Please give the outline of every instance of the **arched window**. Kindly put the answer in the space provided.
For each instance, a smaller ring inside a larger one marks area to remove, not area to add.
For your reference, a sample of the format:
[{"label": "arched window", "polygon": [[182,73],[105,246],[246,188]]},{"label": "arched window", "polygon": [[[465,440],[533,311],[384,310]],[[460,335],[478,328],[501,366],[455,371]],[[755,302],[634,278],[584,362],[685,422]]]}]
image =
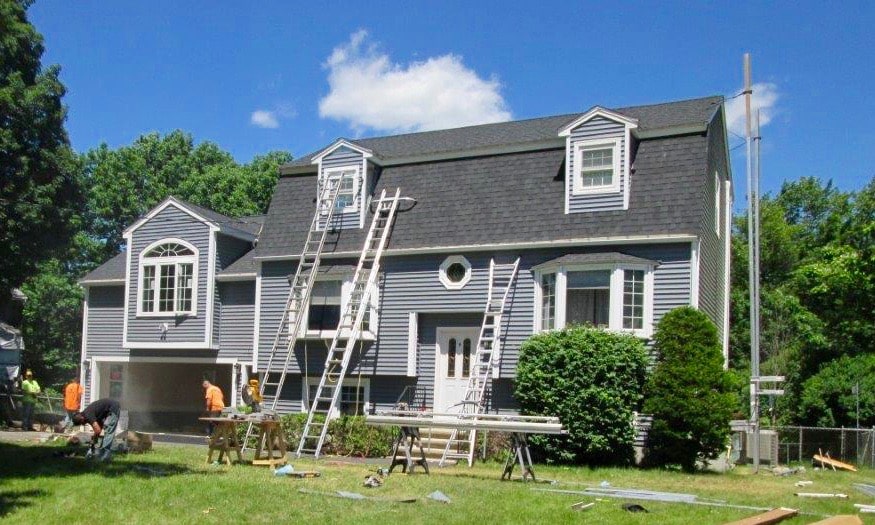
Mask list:
[{"label": "arched window", "polygon": [[196,313],[197,263],[198,250],[184,241],[177,239],[166,239],[151,245],[144,250],[140,258],[140,280],[138,310],[138,315],[153,315],[157,316],[176,315],[192,315]]}]

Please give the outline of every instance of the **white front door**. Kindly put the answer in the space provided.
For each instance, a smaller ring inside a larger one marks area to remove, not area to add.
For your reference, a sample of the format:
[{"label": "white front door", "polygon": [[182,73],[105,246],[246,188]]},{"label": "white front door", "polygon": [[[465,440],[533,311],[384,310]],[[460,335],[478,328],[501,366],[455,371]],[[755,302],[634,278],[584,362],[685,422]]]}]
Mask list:
[{"label": "white front door", "polygon": [[471,365],[475,357],[477,341],[479,334],[479,328],[463,327],[465,328],[437,328],[436,334],[437,338],[435,388],[434,393],[434,412],[457,412],[461,408],[459,404],[464,398],[465,390],[470,375]]}]

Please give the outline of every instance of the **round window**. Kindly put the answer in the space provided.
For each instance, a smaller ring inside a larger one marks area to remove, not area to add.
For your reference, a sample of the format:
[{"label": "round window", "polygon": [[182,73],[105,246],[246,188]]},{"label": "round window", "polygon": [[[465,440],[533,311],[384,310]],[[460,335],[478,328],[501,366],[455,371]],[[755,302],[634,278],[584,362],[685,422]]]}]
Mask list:
[{"label": "round window", "polygon": [[462,263],[456,262],[449,265],[446,270],[446,275],[448,280],[453,283],[459,283],[465,278],[467,271],[466,267]]}]

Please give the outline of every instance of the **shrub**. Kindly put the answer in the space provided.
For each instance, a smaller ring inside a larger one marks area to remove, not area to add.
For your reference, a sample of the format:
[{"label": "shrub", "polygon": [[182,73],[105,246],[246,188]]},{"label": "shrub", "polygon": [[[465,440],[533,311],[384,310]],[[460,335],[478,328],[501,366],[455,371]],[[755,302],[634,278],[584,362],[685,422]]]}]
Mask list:
[{"label": "shrub", "polygon": [[654,419],[649,435],[646,463],[651,466],[678,465],[686,471],[694,471],[698,461],[715,458],[725,447],[729,434],[729,421],[736,404],[732,377],[723,367],[723,357],[715,326],[704,313],[689,307],[681,307],[668,312],[658,324],[654,337],[654,347],[658,356],[658,362],[647,385],[644,412],[652,414]]},{"label": "shrub", "polygon": [[634,434],[631,424],[634,410],[640,401],[648,360],[643,342],[634,336],[607,332],[599,329],[578,326],[563,330],[534,335],[524,342],[521,348],[515,390],[515,396],[525,414],[558,416],[569,434],[561,436],[532,436],[530,443],[549,461],[600,464],[628,464],[633,459],[632,446]]},{"label": "shrub", "polygon": [[862,426],[868,427],[875,424],[875,355],[867,354],[855,356],[844,356],[823,366],[818,373],[803,382],[799,411],[805,423],[814,425],[831,427],[844,426],[855,426],[857,419],[857,395],[854,394],[855,386],[859,384],[859,421]]},{"label": "shrub", "polygon": [[393,439],[396,429],[389,427],[382,427],[370,426],[365,423],[365,418],[361,416],[342,416],[330,422],[328,442],[329,452],[337,455],[367,457],[382,457],[390,454]]}]

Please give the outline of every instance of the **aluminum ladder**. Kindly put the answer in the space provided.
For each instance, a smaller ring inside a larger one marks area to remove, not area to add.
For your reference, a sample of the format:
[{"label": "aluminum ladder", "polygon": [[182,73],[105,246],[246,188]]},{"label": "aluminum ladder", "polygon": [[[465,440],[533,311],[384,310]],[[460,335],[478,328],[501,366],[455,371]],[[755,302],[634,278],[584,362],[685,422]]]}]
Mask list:
[{"label": "aluminum ladder", "polygon": [[[518,258],[511,264],[496,264],[493,258],[490,262],[487,300],[475,354],[460,411],[460,416],[480,414],[484,407],[486,387],[500,356],[501,329],[508,296],[517,276],[520,259]],[[473,463],[476,444],[476,430],[462,431],[454,428],[446,445],[439,464],[442,468],[449,459],[465,459],[470,467]]]},{"label": "aluminum ladder", "polygon": [[[340,180],[327,179],[320,190],[317,205],[294,276],[290,280],[290,289],[283,315],[271,348],[269,357],[260,386],[261,396],[271,396],[272,400],[266,407],[272,410],[276,408],[298,337],[301,332],[302,317],[300,313],[309,305],[311,291],[320,265],[321,256],[336,208],[336,201],[341,185]],[[250,422],[243,444],[243,451],[247,448],[254,426]],[[282,370],[273,370],[274,363],[284,358]]]},{"label": "aluminum ladder", "polygon": [[[300,457],[304,454],[311,454],[318,459],[326,437],[330,417],[337,405],[342,385],[353,350],[360,337],[363,321],[368,313],[371,294],[376,285],[380,267],[380,259],[388,241],[400,200],[400,188],[397,188],[393,196],[387,197],[385,188],[376,202],[376,209],[354,275],[351,293],[340,319],[337,329],[328,350],[322,375],[314,397],[310,401],[310,410],[296,452],[296,457]],[[317,415],[322,416],[320,420],[315,419]],[[346,341],[341,346],[341,340]]]}]

